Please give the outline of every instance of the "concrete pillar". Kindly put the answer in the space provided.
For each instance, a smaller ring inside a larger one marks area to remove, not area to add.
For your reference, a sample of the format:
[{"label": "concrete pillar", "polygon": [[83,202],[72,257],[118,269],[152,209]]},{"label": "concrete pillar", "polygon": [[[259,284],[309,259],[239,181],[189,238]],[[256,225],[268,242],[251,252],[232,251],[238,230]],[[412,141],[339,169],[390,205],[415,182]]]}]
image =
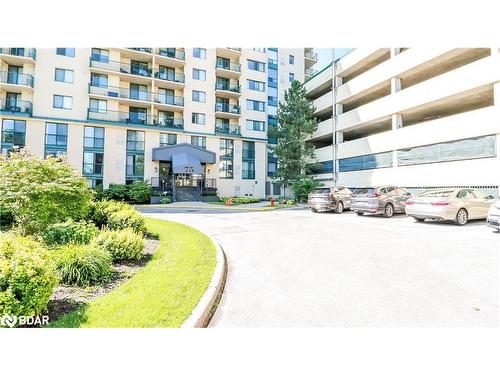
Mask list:
[{"label": "concrete pillar", "polygon": [[343,113],[343,105],[341,104],[335,104],[335,113],[337,116]]},{"label": "concrete pillar", "polygon": [[397,113],[392,115],[392,130],[395,130],[403,127],[403,119],[401,114],[400,114]]},{"label": "concrete pillar", "polygon": [[334,143],[338,144],[343,143],[343,132],[341,131],[337,131],[336,134],[336,142]]},{"label": "concrete pillar", "polygon": [[393,94],[401,90],[401,79],[397,77],[392,77],[391,80],[391,93]]},{"label": "concrete pillar", "polygon": [[338,87],[342,85],[343,84],[343,80],[341,76],[335,76],[334,79],[334,87]]},{"label": "concrete pillar", "polygon": [[391,54],[391,58],[392,58],[400,53],[401,48],[391,48],[390,50]]}]

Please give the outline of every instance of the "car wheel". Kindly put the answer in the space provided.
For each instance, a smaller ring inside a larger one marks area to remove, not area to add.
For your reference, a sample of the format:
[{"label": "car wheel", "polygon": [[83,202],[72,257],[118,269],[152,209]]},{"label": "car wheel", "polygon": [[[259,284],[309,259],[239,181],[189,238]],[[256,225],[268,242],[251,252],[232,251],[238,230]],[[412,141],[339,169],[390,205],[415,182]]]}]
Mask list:
[{"label": "car wheel", "polygon": [[460,208],[462,209],[459,209],[456,215],[454,223],[461,226],[467,224],[468,220],[468,215],[467,211],[464,208]]},{"label": "car wheel", "polygon": [[313,213],[317,213],[317,209],[312,208],[310,209]]},{"label": "car wheel", "polygon": [[389,203],[385,205],[383,215],[388,218],[392,217],[394,214],[394,208],[392,204],[390,203]]},{"label": "car wheel", "polygon": [[335,212],[340,214],[341,213],[342,213],[344,209],[344,205],[342,201],[339,201],[336,206],[335,211]]},{"label": "car wheel", "polygon": [[415,222],[424,222],[425,219],[423,218],[414,217]]},{"label": "car wheel", "polygon": [[363,216],[364,214],[364,212],[359,211],[355,211],[358,216]]}]

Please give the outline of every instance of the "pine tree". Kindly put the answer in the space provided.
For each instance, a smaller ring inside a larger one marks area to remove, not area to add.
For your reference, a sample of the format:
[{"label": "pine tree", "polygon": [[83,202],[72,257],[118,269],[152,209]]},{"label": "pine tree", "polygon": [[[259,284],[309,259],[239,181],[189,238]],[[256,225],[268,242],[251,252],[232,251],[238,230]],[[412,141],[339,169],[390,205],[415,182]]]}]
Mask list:
[{"label": "pine tree", "polygon": [[317,121],[313,114],[315,109],[311,102],[307,98],[306,91],[302,84],[298,81],[293,81],[291,86],[284,94],[284,102],[279,102],[278,115],[278,125],[268,131],[270,136],[276,139],[277,144],[269,146],[270,151],[276,155],[278,160],[278,169],[276,175],[277,180],[281,182],[285,188],[292,184],[309,178],[310,171],[318,165],[315,162],[314,146],[305,140],[317,129]]}]

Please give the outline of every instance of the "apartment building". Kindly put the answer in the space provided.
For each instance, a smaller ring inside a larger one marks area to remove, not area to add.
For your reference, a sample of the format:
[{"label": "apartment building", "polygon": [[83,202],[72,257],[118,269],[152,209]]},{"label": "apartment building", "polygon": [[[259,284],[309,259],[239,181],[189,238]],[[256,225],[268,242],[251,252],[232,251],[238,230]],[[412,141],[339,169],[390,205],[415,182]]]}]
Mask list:
[{"label": "apartment building", "polygon": [[216,191],[219,196],[255,196],[264,199],[269,178],[267,143],[268,121],[275,122],[277,102],[293,79],[303,80],[311,66],[310,49],[236,48],[52,48],[45,49],[23,48],[0,48],[0,100],[1,152],[22,148],[41,157],[62,156],[75,168],[88,178],[90,186],[130,183],[136,180],[148,180],[155,189],[170,192],[175,200],[197,199],[206,191]]},{"label": "apartment building", "polygon": [[403,186],[414,192],[429,188],[473,186],[478,187],[498,196],[500,184],[500,156],[498,150],[500,139],[500,54],[498,48],[378,48],[360,49],[352,51],[313,76],[305,84],[309,96],[314,103],[319,124],[310,141],[316,146],[316,156],[321,165],[315,177],[328,185],[355,187],[385,184]]}]

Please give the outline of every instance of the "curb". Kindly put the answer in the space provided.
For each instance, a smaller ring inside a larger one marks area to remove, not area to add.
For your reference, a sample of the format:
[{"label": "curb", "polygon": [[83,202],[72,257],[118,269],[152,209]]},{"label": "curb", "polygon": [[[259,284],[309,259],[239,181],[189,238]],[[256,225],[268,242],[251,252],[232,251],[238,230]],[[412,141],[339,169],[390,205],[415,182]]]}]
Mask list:
[{"label": "curb", "polygon": [[152,204],[150,205],[135,205],[136,208],[141,209],[155,208],[170,209],[177,209],[181,208],[203,210],[233,210],[238,211],[236,210],[249,211],[266,211],[273,210],[276,208],[266,206],[262,207],[230,207],[222,205],[212,205],[213,207],[200,206],[178,205],[174,206],[162,205],[158,205]]},{"label": "curb", "polygon": [[225,283],[227,266],[225,255],[222,248],[219,243],[215,241],[213,237],[206,235],[209,237],[216,248],[216,266],[209,284],[203,295],[193,311],[180,328],[203,328],[207,327],[215,311],[212,310],[216,301],[220,300],[220,296],[222,295]]}]

